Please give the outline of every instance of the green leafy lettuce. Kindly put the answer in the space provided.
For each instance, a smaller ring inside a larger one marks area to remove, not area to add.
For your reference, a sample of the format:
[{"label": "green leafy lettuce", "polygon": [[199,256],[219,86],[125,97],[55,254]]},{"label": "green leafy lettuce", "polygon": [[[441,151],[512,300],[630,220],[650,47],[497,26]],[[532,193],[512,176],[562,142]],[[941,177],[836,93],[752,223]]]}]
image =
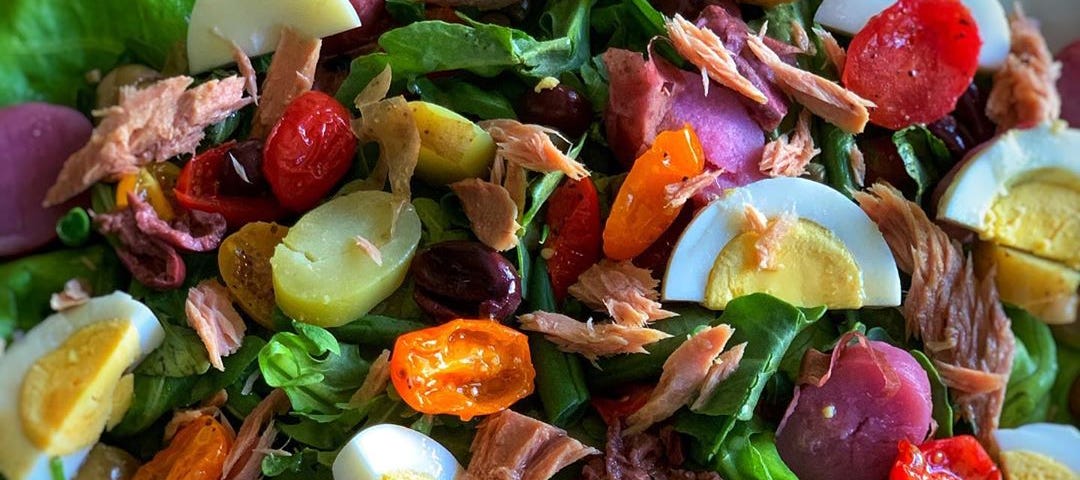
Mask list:
[{"label": "green leafy lettuce", "polygon": [[1006,312],[1010,318],[1015,339],[1015,352],[1013,366],[1006,389],[1005,401],[1000,420],[1001,428],[1013,428],[1028,423],[1040,421],[1046,418],[1050,403],[1050,391],[1058,374],[1057,349],[1050,327],[1020,308],[1006,305]]},{"label": "green leafy lettuce", "polygon": [[944,143],[924,126],[920,125],[915,125],[894,133],[892,139],[904,164],[905,171],[916,183],[916,201],[921,203],[924,193],[936,183],[952,164],[950,152]]}]

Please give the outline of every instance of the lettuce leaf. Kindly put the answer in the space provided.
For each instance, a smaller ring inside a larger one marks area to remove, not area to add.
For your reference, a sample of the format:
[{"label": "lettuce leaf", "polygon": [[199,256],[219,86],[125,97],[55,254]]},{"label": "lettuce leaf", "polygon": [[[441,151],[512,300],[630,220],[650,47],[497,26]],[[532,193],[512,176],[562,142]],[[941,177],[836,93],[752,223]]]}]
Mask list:
[{"label": "lettuce leaf", "polygon": [[1049,393],[1054,384],[1058,372],[1057,349],[1050,327],[1020,308],[1006,304],[1005,310],[1011,321],[1016,341],[1016,346],[1013,367],[1009,377],[1000,423],[1002,428],[1014,428],[1027,423],[1042,421],[1046,418],[1050,403]]},{"label": "lettuce leaf", "polygon": [[924,126],[920,125],[915,125],[893,133],[892,139],[902,160],[908,176],[916,182],[916,202],[922,202],[923,195],[932,187],[953,164],[950,152],[942,140],[937,137]]},{"label": "lettuce leaf", "polygon": [[43,101],[75,107],[78,92],[89,85],[86,79],[87,72],[97,69],[104,73],[128,53],[133,59],[160,70],[171,50],[176,47],[182,48],[186,38],[187,20],[195,0],[6,0],[0,3],[0,62],[0,106],[30,101]]}]

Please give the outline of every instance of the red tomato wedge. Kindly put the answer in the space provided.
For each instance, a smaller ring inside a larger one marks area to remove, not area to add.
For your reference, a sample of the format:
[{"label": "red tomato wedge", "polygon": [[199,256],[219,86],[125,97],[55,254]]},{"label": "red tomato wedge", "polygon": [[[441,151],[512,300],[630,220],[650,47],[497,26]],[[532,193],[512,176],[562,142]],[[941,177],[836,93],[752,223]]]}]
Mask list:
[{"label": "red tomato wedge", "polygon": [[958,0],[900,0],[869,21],[850,43],[842,80],[846,87],[877,105],[870,113],[870,122],[887,128],[898,130],[917,123],[929,123],[939,119],[954,109],[956,102],[971,82],[976,71],[981,41],[976,23],[969,10]]},{"label": "red tomato wedge", "polygon": [[967,434],[944,439],[928,441],[918,446],[903,440],[899,445],[899,454],[895,464],[890,473],[889,480],[1001,480],[1002,476],[1001,472],[987,453],[974,437]]},{"label": "red tomato wedge", "polygon": [[576,282],[580,275],[599,260],[601,253],[601,215],[598,194],[590,178],[586,177],[577,181],[568,179],[556,189],[549,200],[545,221],[551,230],[545,245],[553,254],[547,260],[549,274],[556,299],[560,302],[566,297],[569,286]]},{"label": "red tomato wedge", "polygon": [[316,205],[348,171],[355,154],[357,141],[351,130],[349,112],[336,100],[323,92],[309,91],[293,100],[286,108],[281,118],[268,136],[264,147],[262,169],[265,176],[279,202],[288,209],[299,212],[307,211]]},{"label": "red tomato wedge", "polygon": [[280,218],[285,212],[274,198],[267,196],[251,197],[222,194],[222,173],[226,160],[226,154],[237,142],[231,141],[197,155],[184,166],[178,178],[174,191],[177,202],[184,208],[222,214],[230,227],[234,229],[255,221],[270,221]]}]

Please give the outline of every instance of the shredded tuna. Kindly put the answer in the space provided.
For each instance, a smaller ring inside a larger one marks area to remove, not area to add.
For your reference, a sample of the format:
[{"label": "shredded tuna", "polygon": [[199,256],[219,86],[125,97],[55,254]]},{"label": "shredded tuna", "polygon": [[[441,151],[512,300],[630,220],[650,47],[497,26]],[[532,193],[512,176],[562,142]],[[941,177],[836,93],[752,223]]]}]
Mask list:
[{"label": "shredded tuna", "polygon": [[264,81],[262,101],[255,113],[250,136],[254,138],[265,138],[281,117],[290,102],[312,88],[320,50],[322,43],[321,39],[308,37],[287,27],[283,27],[280,38]]},{"label": "shredded tuna", "polygon": [[591,455],[600,454],[598,450],[587,446],[572,438],[564,430],[510,410],[504,410],[488,417],[477,426],[477,431],[470,448],[472,455],[466,474],[466,480],[546,480],[565,467]]},{"label": "shredded tuna", "polygon": [[928,356],[940,366],[947,383],[951,385],[960,414],[974,425],[976,436],[993,452],[996,445],[992,432],[996,429],[1004,399],[1005,381],[1012,367],[1015,344],[1009,321],[1000,304],[992,272],[983,278],[975,278],[972,259],[965,256],[959,244],[932,222],[918,205],[907,200],[894,188],[877,183],[866,192],[856,193],[856,199],[864,211],[877,223],[901,270],[911,274],[911,285],[902,307],[908,334],[924,339]]},{"label": "shredded tuna", "polygon": [[215,279],[203,281],[189,289],[185,307],[188,324],[195,330],[206,348],[211,365],[219,371],[224,371],[224,366],[221,359],[235,352],[241,345],[246,327],[242,319],[232,304],[227,288]]},{"label": "shredded tuna", "polygon": [[630,327],[642,327],[654,321],[674,316],[677,314],[662,309],[662,305],[658,302],[659,296],[657,289],[659,282],[653,279],[649,270],[637,267],[629,261],[616,262],[605,259],[589,268],[579,276],[577,282],[569,287],[568,292],[594,310],[606,310],[617,324]]},{"label": "shredded tuna", "polygon": [[816,49],[812,43],[808,34],[800,22],[792,19],[789,24],[793,45],[800,49],[802,53],[809,55],[816,55]]},{"label": "shredded tuna", "polygon": [[758,58],[772,69],[775,78],[785,91],[813,113],[849,133],[861,133],[869,119],[868,107],[874,107],[873,103],[829,80],[783,62],[775,52],[767,46],[759,36],[747,35],[747,45]]},{"label": "shredded tuna", "polygon": [[752,232],[763,233],[767,228],[769,223],[768,218],[751,204],[744,204],[743,209],[743,230]]},{"label": "shredded tuna", "polygon": [[496,155],[529,170],[543,173],[557,171],[562,171],[575,181],[590,175],[582,164],[568,156],[553,143],[552,136],[563,138],[556,130],[535,124],[525,124],[509,119],[498,119],[480,122],[480,126],[491,135],[497,146]]},{"label": "shredded tuna", "polygon": [[275,389],[254,408],[244,420],[223,465],[222,480],[259,480],[262,476],[262,461],[277,435],[277,430],[274,426],[273,418],[288,411],[290,404],[289,399],[281,389]]},{"label": "shredded tuna", "polygon": [[244,80],[235,76],[203,83],[189,90],[187,88],[193,81],[191,77],[179,76],[162,80],[142,89],[121,87],[118,104],[103,111],[105,115],[86,145],[67,159],[55,183],[46,194],[43,206],[54,206],[69,200],[100,180],[117,180],[123,174],[135,173],[139,166],[166,160],[177,155],[194,152],[204,135],[205,128],[224,119],[232,113],[251,102],[250,98],[243,97]]},{"label": "shredded tuna", "polygon": [[820,40],[824,51],[828,59],[832,64],[838,73],[842,73],[846,64],[846,60],[847,54],[845,50],[830,32],[822,28],[815,26],[813,30]]},{"label": "shredded tuna", "polygon": [[757,233],[758,237],[754,245],[758,269],[764,270],[775,270],[781,266],[776,264],[776,258],[772,253],[779,247],[780,243],[786,235],[795,225],[798,219],[794,212],[785,212],[771,220],[750,204],[744,204],[744,230]]},{"label": "shredded tuna", "polygon": [[374,245],[371,241],[361,235],[357,235],[354,239],[355,245],[362,250],[365,254],[369,256],[375,264],[381,266],[383,262],[381,252],[378,246]]},{"label": "shredded tuna", "polygon": [[387,389],[390,379],[389,361],[391,352],[388,350],[383,350],[379,356],[373,361],[363,382],[358,390],[354,393],[350,399],[350,404],[355,405],[363,405],[383,392]]},{"label": "shredded tuna", "polygon": [[[686,20],[677,13],[666,25],[667,32],[677,52],[716,82],[762,105],[768,102],[766,95],[740,73],[732,56],[718,36],[708,28],[701,28]],[[709,92],[706,83],[705,91]]]},{"label": "shredded tuna", "polygon": [[761,172],[773,177],[781,176],[796,177],[803,175],[812,159],[820,153],[820,149],[816,148],[810,130],[810,111],[805,109],[800,114],[794,130],[790,135],[785,134],[765,145],[759,165]]},{"label": "shredded tuna", "polygon": [[1015,3],[1014,13],[1010,16],[1011,42],[1010,52],[1003,67],[994,75],[993,84],[986,107],[987,116],[996,123],[1000,132],[1016,127],[1024,128],[1057,119],[1061,109],[1061,98],[1055,86],[1061,70],[1060,63],[1055,62],[1036,23],[1025,15],[1019,3]]},{"label": "shredded tuna", "polygon": [[865,158],[863,154],[856,143],[852,141],[848,154],[849,164],[853,173],[853,179],[856,185],[863,188],[865,182],[866,170]]},{"label": "shredded tuna", "polygon": [[715,185],[718,177],[725,173],[722,169],[707,169],[703,173],[665,186],[665,194],[667,202],[665,206],[668,208],[680,208],[688,201],[692,198]]},{"label": "shredded tuna", "polygon": [[631,435],[623,435],[621,422],[608,423],[607,440],[603,456],[591,459],[583,468],[581,479],[586,480],[721,480],[720,475],[713,471],[702,471],[698,472],[680,469],[685,460],[680,435],[670,427],[662,428],[658,435],[647,432]]},{"label": "shredded tuna", "polygon": [[376,167],[369,178],[373,183],[372,188],[381,190],[387,179],[389,179],[392,193],[398,198],[407,199],[411,198],[411,188],[410,183],[419,157],[420,147],[420,137],[410,108],[403,97],[398,96],[362,106],[358,138],[379,142],[380,154]]},{"label": "shredded tuna", "polygon": [[630,353],[647,353],[643,346],[671,337],[662,331],[642,327],[626,326],[615,323],[607,323],[595,324],[591,321],[583,322],[560,314],[539,311],[519,316],[521,329],[542,333],[562,350],[566,352],[580,354],[591,361],[595,361],[599,357]]},{"label": "shredded tuna", "polygon": [[627,418],[625,434],[633,434],[642,432],[657,422],[667,419],[679,409],[691,403],[703,386],[716,359],[722,352],[733,331],[729,325],[719,325],[698,333],[684,342],[668,357],[663,366],[663,373],[645,405]]},{"label": "shredded tuna", "polygon": [[255,105],[258,105],[258,84],[255,70],[248,56],[235,41],[226,38],[222,35],[222,39],[229,42],[232,52],[233,58],[237,65],[239,73],[245,82],[245,89]]},{"label": "shredded tuna", "polygon": [[705,403],[715,394],[720,384],[736,371],[743,356],[747,343],[743,342],[725,351],[719,355],[710,368],[700,389],[697,399],[689,406],[693,411],[704,407]]},{"label": "shredded tuna", "polygon": [[53,310],[59,312],[65,310],[84,304],[89,301],[90,297],[89,288],[85,281],[81,279],[73,278],[65,282],[62,292],[53,293],[50,298],[49,305]]},{"label": "shredded tuna", "polygon": [[158,239],[178,249],[196,252],[202,252],[214,250],[219,246],[225,235],[227,226],[224,216],[218,213],[212,213],[195,210],[189,210],[182,213],[170,222],[163,221],[149,203],[133,193],[128,194],[129,208],[132,210],[137,228],[145,234]]},{"label": "shredded tuna", "polygon": [[174,247],[157,238],[148,235],[138,229],[133,210],[130,206],[128,208],[115,212],[94,215],[94,225],[104,235],[114,235],[120,243],[116,247],[117,256],[136,280],[150,288],[161,290],[177,288],[182,284],[186,275],[186,267],[182,258]]},{"label": "shredded tuna", "polygon": [[517,232],[521,227],[517,222],[518,210],[508,191],[500,185],[474,178],[469,178],[449,185],[461,202],[474,234],[484,244],[498,251],[505,251],[517,246]]}]

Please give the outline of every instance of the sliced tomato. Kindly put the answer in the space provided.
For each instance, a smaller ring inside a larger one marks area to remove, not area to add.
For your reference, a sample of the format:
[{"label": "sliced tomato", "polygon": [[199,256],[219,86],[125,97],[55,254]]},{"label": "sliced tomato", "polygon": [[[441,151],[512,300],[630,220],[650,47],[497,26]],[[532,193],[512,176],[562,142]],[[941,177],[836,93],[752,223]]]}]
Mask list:
[{"label": "sliced tomato", "polygon": [[566,297],[569,286],[575,283],[581,274],[600,259],[601,251],[601,224],[599,199],[594,184],[586,177],[577,181],[568,179],[556,189],[549,200],[545,220],[550,230],[545,246],[553,253],[547,260],[548,271],[556,299],[560,302]]},{"label": "sliced tomato", "polygon": [[929,441],[917,446],[905,440],[899,443],[899,455],[890,473],[889,480],[1001,480],[1002,474],[991,458],[975,438],[969,435],[962,435],[949,438]]},{"label": "sliced tomato", "polygon": [[309,91],[294,99],[286,108],[281,118],[267,137],[263,152],[262,171],[279,202],[291,211],[302,212],[315,206],[347,172],[354,158],[357,141],[351,129],[349,112],[335,99],[320,91]]},{"label": "sliced tomato", "polygon": [[229,142],[197,155],[184,166],[177,180],[174,191],[177,202],[184,208],[222,214],[231,228],[237,228],[253,221],[271,221],[280,218],[285,212],[274,198],[268,196],[248,197],[227,195],[221,193],[222,174],[226,161],[226,154],[237,142]]},{"label": "sliced tomato", "polygon": [[878,125],[896,130],[918,123],[928,123],[938,120],[955,108],[956,102],[971,82],[976,71],[981,43],[977,26],[969,10],[958,0],[900,0],[866,23],[850,44],[842,78],[844,85],[856,93],[874,102],[878,106],[871,110],[870,121]]},{"label": "sliced tomato", "polygon": [[653,386],[645,384],[633,384],[622,389],[622,394],[613,398],[609,397],[593,397],[591,403],[605,422],[610,425],[619,422],[642,408],[647,402],[653,390]]}]

